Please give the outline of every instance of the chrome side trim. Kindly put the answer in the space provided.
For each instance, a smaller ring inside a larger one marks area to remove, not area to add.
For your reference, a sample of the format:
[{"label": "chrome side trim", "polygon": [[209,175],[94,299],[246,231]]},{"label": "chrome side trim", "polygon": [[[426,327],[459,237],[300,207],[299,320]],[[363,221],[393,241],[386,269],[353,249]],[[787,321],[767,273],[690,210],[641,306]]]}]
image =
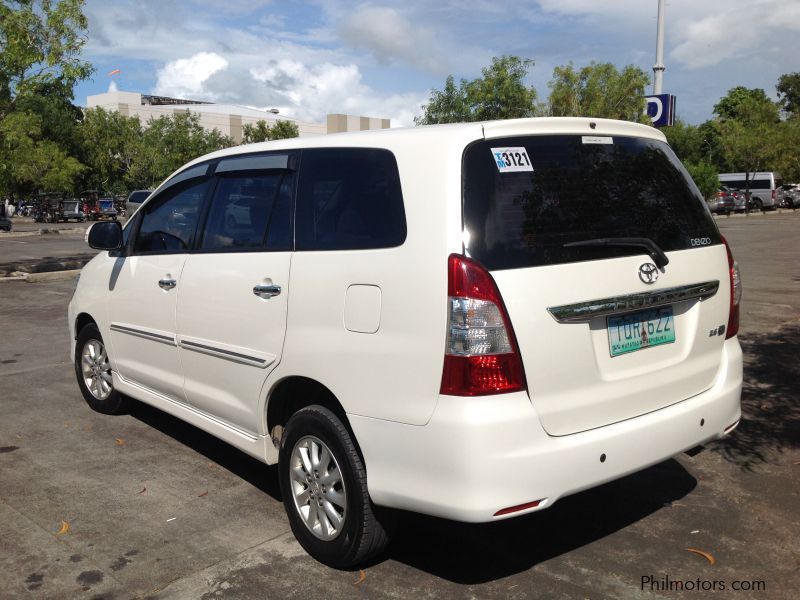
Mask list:
[{"label": "chrome side trim", "polygon": [[618,314],[662,306],[692,299],[704,300],[715,295],[719,288],[719,280],[715,280],[700,283],[626,295],[615,296],[572,304],[552,307],[546,309],[558,323],[567,323],[584,322],[594,318]]},{"label": "chrome side trim", "polygon": [[227,350],[194,342],[184,340],[180,340],[179,344],[181,348],[218,357],[249,365],[263,368],[268,365],[272,361]]},{"label": "chrome side trim", "polygon": [[252,442],[257,441],[258,436],[239,428],[208,413],[200,410],[186,403],[165,395],[155,390],[133,380],[125,378],[115,371],[111,374],[124,384],[138,389],[163,401],[195,414],[244,438]]},{"label": "chrome side trim", "polygon": [[153,341],[173,346],[177,346],[177,344],[174,337],[150,332],[126,326],[111,323],[110,328],[111,330],[139,337]]}]

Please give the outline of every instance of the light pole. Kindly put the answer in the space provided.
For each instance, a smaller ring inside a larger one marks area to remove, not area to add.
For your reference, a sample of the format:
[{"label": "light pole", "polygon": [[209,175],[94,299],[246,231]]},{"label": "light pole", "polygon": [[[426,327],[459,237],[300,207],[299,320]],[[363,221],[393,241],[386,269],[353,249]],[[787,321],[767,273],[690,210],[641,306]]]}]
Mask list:
[{"label": "light pole", "polygon": [[664,26],[665,10],[666,0],[658,0],[657,35],[656,58],[656,63],[653,67],[654,77],[653,94],[657,95],[662,93],[663,75],[665,68],[663,61],[664,39]]}]

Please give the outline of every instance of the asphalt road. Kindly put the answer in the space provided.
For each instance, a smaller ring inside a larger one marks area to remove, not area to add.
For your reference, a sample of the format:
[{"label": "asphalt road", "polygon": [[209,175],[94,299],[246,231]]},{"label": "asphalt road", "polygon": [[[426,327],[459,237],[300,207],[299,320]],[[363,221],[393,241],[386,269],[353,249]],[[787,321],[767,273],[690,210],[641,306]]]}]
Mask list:
[{"label": "asphalt road", "polygon": [[[336,572],[310,559],[293,539],[281,504],[275,472],[196,429],[149,407],[137,405],[130,415],[110,418],[90,411],[79,394],[67,356],[66,306],[72,291],[72,281],[0,283],[0,598],[351,598],[795,598],[800,584],[800,380],[800,213],[718,221],[740,263],[745,287],[741,339],[746,355],[746,382],[743,395],[744,421],[732,436],[694,457],[684,455],[605,486],[566,498],[541,513],[489,525],[468,525],[415,515],[403,515],[397,537],[384,559],[360,572]],[[652,581],[722,582],[726,592],[668,591],[642,583],[647,576]],[[763,582],[764,590],[730,592],[733,582]],[[686,548],[700,549],[714,557],[713,563]]]}]

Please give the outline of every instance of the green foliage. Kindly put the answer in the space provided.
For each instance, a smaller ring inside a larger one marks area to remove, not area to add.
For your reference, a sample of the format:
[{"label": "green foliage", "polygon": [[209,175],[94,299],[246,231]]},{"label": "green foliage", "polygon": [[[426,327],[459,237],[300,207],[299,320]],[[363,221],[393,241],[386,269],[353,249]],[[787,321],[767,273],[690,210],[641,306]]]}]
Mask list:
[{"label": "green foliage", "polygon": [[720,185],[717,168],[715,165],[704,162],[693,163],[685,161],[684,165],[694,181],[704,198],[709,199],[715,195]]},{"label": "green foliage", "polygon": [[750,89],[740,85],[729,90],[727,94],[712,109],[721,121],[734,120],[742,121],[777,122],[779,119],[778,106],[769,99],[763,89],[758,88]]},{"label": "green foliage", "polygon": [[133,147],[130,167],[125,178],[125,183],[129,189],[154,187],[182,165],[195,158],[213,151],[232,146],[233,142],[230,137],[222,135],[218,130],[207,131],[199,123],[199,114],[188,112],[151,119],[145,128],[138,142]]},{"label": "green foliage", "polygon": [[780,106],[789,116],[796,117],[800,117],[800,71],[781,75],[776,86]]},{"label": "green foliage", "polygon": [[101,108],[93,108],[85,111],[84,118],[78,129],[78,135],[82,147],[84,162],[91,167],[84,184],[89,188],[119,193],[127,189],[133,164],[140,150],[143,130],[138,118],[125,116],[115,111],[107,111]]},{"label": "green foliage", "polygon": [[43,127],[41,117],[33,113],[16,111],[0,119],[0,189],[18,195],[30,194],[38,190],[74,191],[77,180],[85,168],[80,162],[66,152],[53,141],[42,138]]},{"label": "green foliage", "polygon": [[775,157],[773,164],[774,169],[778,171],[786,182],[800,182],[800,118],[795,117],[789,119],[781,124],[776,128],[775,137],[773,141]]},{"label": "green foliage", "polygon": [[501,56],[492,59],[492,65],[482,69],[482,77],[469,81],[462,79],[457,86],[452,75],[447,77],[443,91],[432,90],[428,104],[423,106],[423,115],[415,118],[415,124],[422,125],[529,117],[535,114],[536,89],[525,85],[524,80],[529,70],[534,65],[533,61],[513,56]]},{"label": "green foliage", "polygon": [[293,122],[285,120],[278,120],[271,128],[266,120],[260,120],[253,124],[245,124],[243,127],[243,138],[242,143],[247,144],[273,140],[293,138],[299,136],[299,130],[297,125]]},{"label": "green foliage", "polygon": [[610,63],[597,63],[593,62],[577,71],[571,63],[554,69],[552,78],[548,85],[551,91],[548,102],[548,111],[551,116],[577,116],[619,119],[647,123],[648,120],[644,114],[645,107],[644,94],[650,77],[641,69],[630,64],[621,70]]},{"label": "green foliage", "polygon": [[19,99],[30,95],[41,94],[56,87],[68,92],[70,100],[74,84],[89,77],[93,70],[90,64],[80,58],[81,51],[86,42],[85,33],[89,23],[83,12],[84,0],[6,0],[0,6],[0,119],[14,110]]},{"label": "green foliage", "polygon": [[80,146],[76,143],[75,128],[82,114],[71,103],[74,84],[92,73],[92,67],[80,58],[88,22],[82,11],[83,0],[12,0],[0,3],[0,193],[27,194],[43,189],[65,191],[72,191],[85,167],[75,158]]}]

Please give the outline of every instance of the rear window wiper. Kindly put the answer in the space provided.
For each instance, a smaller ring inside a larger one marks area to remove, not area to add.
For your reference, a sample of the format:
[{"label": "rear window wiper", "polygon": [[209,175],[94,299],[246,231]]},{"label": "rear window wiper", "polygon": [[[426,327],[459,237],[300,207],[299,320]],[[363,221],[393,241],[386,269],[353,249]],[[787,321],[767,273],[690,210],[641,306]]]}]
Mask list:
[{"label": "rear window wiper", "polygon": [[646,249],[649,256],[651,257],[658,268],[662,269],[669,263],[669,259],[661,248],[654,242],[648,238],[624,237],[616,237],[612,238],[600,238],[574,242],[563,244],[563,247],[589,247],[612,246],[621,246],[640,247]]}]

